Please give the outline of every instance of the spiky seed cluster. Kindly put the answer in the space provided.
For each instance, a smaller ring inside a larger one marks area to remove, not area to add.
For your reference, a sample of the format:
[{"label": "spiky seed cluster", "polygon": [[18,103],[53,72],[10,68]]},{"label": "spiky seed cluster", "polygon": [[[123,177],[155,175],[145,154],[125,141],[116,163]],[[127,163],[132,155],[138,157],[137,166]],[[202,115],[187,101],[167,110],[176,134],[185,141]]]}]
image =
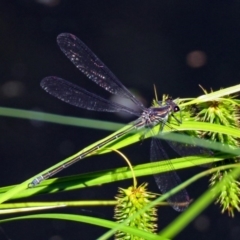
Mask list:
[{"label": "spiky seed cluster", "polygon": [[[219,203],[222,207],[222,212],[223,214],[226,210],[227,211],[229,216],[234,217],[234,210],[240,211],[240,207],[239,192],[239,186],[240,186],[239,182],[234,179],[230,176],[228,176],[224,178],[224,185],[222,190],[218,198],[217,199],[216,203]],[[215,174],[214,174],[210,180],[210,185],[212,186],[222,179],[227,173],[226,171],[222,172],[219,171]]]},{"label": "spiky seed cluster", "polygon": [[[234,99],[229,97],[230,98],[221,98],[217,100],[209,102],[202,103],[197,106],[198,112],[196,116],[195,114],[195,120],[217,124],[239,129],[239,111],[237,102],[234,101]],[[226,144],[233,146],[239,147],[239,139],[233,136],[220,133],[220,132],[209,132],[203,134],[207,134],[208,139]]]},{"label": "spiky seed cluster", "polygon": [[[115,208],[115,216],[114,216],[118,223],[124,223],[124,225],[130,226],[148,232],[155,233],[157,229],[157,223],[156,225],[157,219],[156,208],[151,208],[139,214],[138,214],[140,210],[144,209],[155,197],[157,196],[153,194],[146,191],[147,183],[145,183],[136,188],[131,186],[127,189],[119,188],[119,193],[116,198],[118,202]],[[120,231],[118,231],[115,236],[115,239],[120,240],[144,240],[143,238],[139,237]]]},{"label": "spiky seed cluster", "polygon": [[[197,105],[193,115],[194,119],[198,121],[209,122],[215,124],[223,125],[237,129],[239,129],[239,111],[237,102],[235,101],[235,97],[229,97],[227,98],[221,98],[214,101],[207,102],[203,103]],[[234,217],[234,210],[240,211],[240,202],[239,198],[240,192],[240,183],[229,177],[225,183],[224,187],[216,202],[220,204],[222,208],[222,213],[227,211],[230,216]],[[209,139],[215,142],[219,142],[229,146],[239,147],[239,139],[233,136],[220,133],[221,132],[199,132],[198,135],[199,137]],[[218,172],[213,175],[210,180],[210,185],[212,186],[216,184],[217,182],[222,181],[222,177],[228,174],[230,170],[223,170],[225,171]],[[234,163],[238,161],[237,157],[231,159],[227,159],[220,164],[225,164]]]}]

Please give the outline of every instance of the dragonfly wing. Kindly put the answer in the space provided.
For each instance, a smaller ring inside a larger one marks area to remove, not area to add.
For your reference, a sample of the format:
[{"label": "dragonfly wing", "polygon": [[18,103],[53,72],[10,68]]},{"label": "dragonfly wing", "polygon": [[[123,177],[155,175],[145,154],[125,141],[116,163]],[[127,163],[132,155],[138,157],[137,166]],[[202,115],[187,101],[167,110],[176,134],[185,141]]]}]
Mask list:
[{"label": "dragonfly wing", "polygon": [[59,99],[69,104],[85,109],[98,111],[115,112],[124,111],[132,114],[139,115],[138,113],[133,111],[133,110],[119,104],[109,101],[83,89],[74,84],[71,83],[63,79],[56,77],[47,77],[42,80],[40,84],[43,89],[50,94]]},{"label": "dragonfly wing", "polygon": [[[181,156],[189,156],[202,155],[209,156],[213,155],[213,152],[210,150],[209,149],[198,146],[197,145],[195,142],[195,138],[193,137],[191,137],[191,143],[183,143],[172,141],[166,141],[174,151],[178,153]],[[182,134],[184,133],[181,133],[178,135]]]},{"label": "dragonfly wing", "polygon": [[75,36],[71,34],[67,33],[63,33],[57,36],[57,42],[60,48],[63,52],[79,70],[83,73],[90,79],[106,90],[113,94],[116,94],[121,96],[132,100],[135,104],[141,108],[144,108],[143,104],[138,100],[135,97],[116,77],[105,65],[82,41]]},{"label": "dragonfly wing", "polygon": [[[181,182],[180,178],[174,170],[171,161],[168,161],[168,163],[166,166],[166,172],[159,174],[154,174],[154,177],[158,187],[163,194],[169,191],[173,188],[179,185]],[[184,211],[187,207],[190,200],[187,191],[184,189],[169,198],[168,201],[176,211]],[[151,142],[151,150],[150,157],[151,161],[156,162],[154,161],[166,160],[169,158],[163,148],[160,140],[156,138],[153,138]]]}]

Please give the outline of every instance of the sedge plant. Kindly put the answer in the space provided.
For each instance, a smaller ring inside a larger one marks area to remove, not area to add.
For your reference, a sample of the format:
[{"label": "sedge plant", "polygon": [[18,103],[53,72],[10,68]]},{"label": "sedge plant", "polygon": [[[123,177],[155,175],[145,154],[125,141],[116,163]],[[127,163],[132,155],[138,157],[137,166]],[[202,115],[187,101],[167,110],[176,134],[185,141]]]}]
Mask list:
[{"label": "sedge plant", "polygon": [[[158,134],[163,139],[178,141],[184,144],[191,144],[191,139],[195,137],[195,143],[200,146],[212,148],[213,156],[194,156],[177,158],[170,161],[175,170],[201,165],[208,164],[217,168],[217,172],[206,170],[204,176],[213,172],[210,182],[211,191],[206,194],[205,207],[215,199],[216,203],[220,204],[223,212],[227,212],[231,216],[240,209],[239,202],[239,183],[237,179],[239,175],[238,166],[239,144],[238,140],[240,136],[239,125],[239,101],[236,94],[240,89],[240,84],[232,87],[209,93],[204,90],[204,95],[194,99],[178,99],[178,103],[181,109],[182,124],[177,124],[175,119],[170,117],[168,124],[162,131],[169,134]],[[107,170],[102,172],[86,174],[58,179],[50,179],[43,182],[34,188],[29,188],[29,184],[38,174],[18,185],[2,187],[0,193],[1,210],[11,209],[15,213],[21,211],[22,208],[34,207],[29,204],[15,206],[4,202],[11,199],[19,199],[25,197],[35,195],[40,191],[51,194],[60,191],[60,186],[64,186],[64,191],[79,189],[88,186],[92,186],[125,179],[132,177],[132,172],[126,168],[118,168],[120,169]],[[123,205],[116,210],[116,218],[121,224],[121,231],[119,230],[118,223],[104,222],[107,220],[98,220],[81,216],[72,216],[49,214],[28,215],[24,217],[9,219],[3,219],[2,222],[19,219],[42,218],[49,218],[68,219],[74,221],[86,222],[98,225],[103,226],[103,222],[108,227],[118,233],[124,231],[124,236],[132,236],[130,239],[138,239],[133,237],[137,235],[141,239],[154,239],[156,235],[142,229],[137,229],[135,224],[131,225],[128,220],[130,216],[126,215],[122,206],[131,206],[135,207],[136,212],[135,216],[138,220],[138,212],[143,208],[145,212],[150,211],[153,220],[156,216],[153,207],[177,191],[196,181],[196,177],[192,179],[156,200],[152,202],[149,200],[144,207],[140,204],[138,200],[142,201],[142,193],[146,191],[146,185],[135,186],[126,190],[122,189],[117,197],[117,202]],[[142,132],[135,132],[126,136],[118,140],[112,142],[106,147],[90,155],[104,154],[113,150],[121,148],[142,140]],[[134,173],[137,177],[157,173],[164,171],[164,164],[168,164],[168,161],[162,161],[158,163],[149,163],[134,167]],[[5,116],[28,118],[39,117],[33,113],[23,114],[20,109],[18,112],[4,108],[0,108],[0,115]],[[69,206],[65,203],[47,204],[39,202],[34,204],[36,208],[42,209],[59,208]],[[74,157],[81,152],[81,151],[44,171],[40,174],[47,172]],[[185,219],[182,223],[171,227],[176,233],[182,230],[177,226],[185,227],[188,221]],[[174,235],[171,230],[168,229],[160,235],[165,239]],[[50,121],[54,121],[52,115],[41,114],[41,120]],[[174,126],[174,131],[182,131],[190,137],[180,134],[172,134],[172,128],[167,126]],[[149,229],[156,229],[155,225],[147,221]],[[190,211],[192,216],[200,213],[196,209]],[[134,192],[134,200],[126,200],[126,197],[133,196]],[[101,140],[84,149],[90,148],[95,144],[99,144]],[[146,133],[144,137],[150,137],[152,133]],[[156,128],[153,132],[157,132],[158,125]],[[155,195],[150,195],[150,200]],[[236,167],[236,171],[231,170]],[[108,204],[116,204],[116,202],[114,202]],[[190,210],[186,210],[185,215]],[[124,220],[119,219],[124,216]],[[62,120],[66,120],[65,116]],[[126,231],[129,235],[125,235]]]}]

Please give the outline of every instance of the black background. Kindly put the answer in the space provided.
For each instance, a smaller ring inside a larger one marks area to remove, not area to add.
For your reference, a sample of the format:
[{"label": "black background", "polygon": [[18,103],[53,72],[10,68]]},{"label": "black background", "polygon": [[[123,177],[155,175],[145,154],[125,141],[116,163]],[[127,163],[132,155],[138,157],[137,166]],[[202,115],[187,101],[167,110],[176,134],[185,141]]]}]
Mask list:
[{"label": "black background", "polygon": [[[33,1],[27,0],[17,1],[1,0],[0,5],[0,106],[31,110],[36,110],[65,115],[115,121],[124,123],[129,121],[113,114],[96,113],[74,108],[46,94],[39,85],[41,79],[50,75],[59,76],[101,95],[104,92],[80,73],[62,53],[56,43],[56,36],[63,32],[73,33],[88,45],[118,77],[127,87],[138,92],[149,106],[153,97],[153,84],[155,84],[159,94],[168,93],[175,97],[194,97],[203,93],[198,86],[199,83],[208,89],[212,88],[216,90],[222,87],[228,87],[239,83],[240,75],[240,1],[155,1],[147,0],[117,1],[91,0]],[[110,132],[2,117],[0,121],[0,185],[5,186],[21,182],[93,142],[107,136]],[[83,224],[53,220],[34,220],[7,223],[0,225],[11,240],[46,239],[95,239],[107,230]],[[212,205],[187,227],[176,239],[239,239],[240,229],[239,214],[233,220],[226,215],[222,215],[218,206]],[[118,187],[128,187],[130,180],[113,185],[107,185],[68,193],[34,198],[34,200],[53,200],[112,199]],[[95,170],[124,166],[122,160],[114,154],[90,158],[66,170],[57,176],[62,176]],[[136,144],[123,150],[134,164],[145,162],[149,159],[149,142],[145,140],[143,144]],[[100,207],[88,209],[76,209],[61,210],[69,213],[82,214],[111,219],[113,212],[112,207]],[[187,63],[187,55],[197,49],[206,55],[206,63],[199,67],[193,67]],[[159,210],[159,230],[166,225],[178,215],[170,207]],[[188,189],[192,198],[197,198],[206,188],[208,179],[203,179]],[[139,183],[149,181],[151,191],[158,191],[151,177],[138,179]],[[187,179],[200,169],[191,169],[180,173],[182,178]],[[208,222],[208,227],[201,231],[197,226],[202,219]],[[4,235],[0,232],[0,239],[7,239]],[[52,6],[49,2],[56,2]]]}]

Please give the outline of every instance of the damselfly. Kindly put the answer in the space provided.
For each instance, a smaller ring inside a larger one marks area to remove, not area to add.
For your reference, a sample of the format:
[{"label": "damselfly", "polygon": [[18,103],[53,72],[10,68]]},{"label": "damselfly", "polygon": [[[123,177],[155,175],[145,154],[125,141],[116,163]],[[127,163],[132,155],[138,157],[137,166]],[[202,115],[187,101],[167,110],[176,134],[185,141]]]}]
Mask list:
[{"label": "damselfly", "polygon": [[[67,33],[62,33],[57,38],[57,43],[63,52],[81,72],[85,74],[90,79],[109,92],[130,99],[136,105],[139,111],[134,110],[125,106],[107,100],[73,84],[65,80],[58,77],[46,77],[41,82],[41,87],[47,92],[65,102],[78,107],[90,110],[112,112],[126,112],[134,115],[139,118],[131,123],[129,128],[119,133],[114,134],[109,138],[96,146],[83,152],[72,160],[34,179],[29,186],[35,186],[44,180],[52,176],[80,160],[105,147],[111,142],[122,137],[132,131],[144,128],[148,128],[152,129],[156,125],[160,124],[160,132],[168,120],[169,116],[173,116],[180,125],[181,120],[175,117],[174,113],[181,111],[179,107],[171,98],[167,98],[164,102],[157,101],[157,106],[146,108],[115,76],[95,54],[81,41],[74,35]],[[154,175],[157,185],[163,194],[179,184],[180,180],[175,171],[168,172]],[[160,140],[156,138],[152,138],[150,155],[151,161],[157,161],[161,159],[169,159],[161,145]],[[187,206],[181,206],[177,203],[185,202],[189,202],[188,192],[184,189],[168,199],[175,210],[180,211],[184,210]],[[197,155],[202,154],[202,148],[193,146],[185,149],[184,155]],[[175,150],[181,154],[180,145],[170,143]],[[171,164],[169,161],[169,170],[171,170]]]}]

